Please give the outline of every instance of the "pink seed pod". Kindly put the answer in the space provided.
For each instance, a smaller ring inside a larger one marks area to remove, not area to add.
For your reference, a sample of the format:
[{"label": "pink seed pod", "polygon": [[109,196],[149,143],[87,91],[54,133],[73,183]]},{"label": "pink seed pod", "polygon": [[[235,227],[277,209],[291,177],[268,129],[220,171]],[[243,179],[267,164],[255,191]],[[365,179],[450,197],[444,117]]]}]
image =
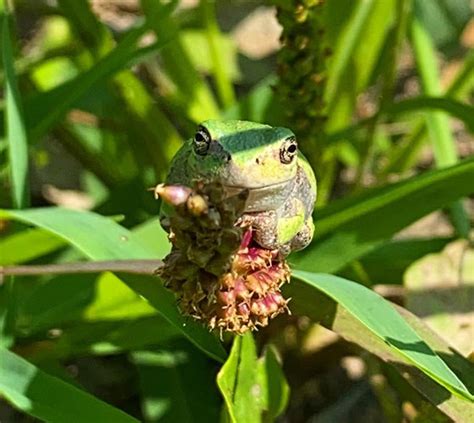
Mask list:
[{"label": "pink seed pod", "polygon": [[262,316],[262,315],[266,314],[266,308],[263,302],[263,300],[259,299],[260,300],[256,300],[252,301],[251,305],[251,309],[252,313],[258,316]]},{"label": "pink seed pod", "polygon": [[250,294],[248,289],[242,278],[238,278],[235,282],[235,289],[234,287],[235,297],[238,299],[245,299],[249,298]]},{"label": "pink seed pod", "polygon": [[237,311],[239,315],[244,317],[248,317],[250,313],[250,309],[248,305],[245,303],[240,303],[237,307]]},{"label": "pink seed pod", "polygon": [[220,305],[225,306],[232,305],[235,301],[235,292],[233,291],[219,291],[217,294],[217,301]]},{"label": "pink seed pod", "polygon": [[280,307],[278,302],[276,301],[279,301],[278,296],[280,294],[268,294],[263,300],[263,302],[267,310],[267,314],[270,315],[274,314],[278,311]]},{"label": "pink seed pod", "polygon": [[259,295],[263,295],[266,291],[268,288],[268,284],[267,284],[263,281],[254,274],[250,274],[247,278],[246,282],[247,286],[250,291]]},{"label": "pink seed pod", "polygon": [[188,187],[180,185],[172,185],[158,184],[154,189],[155,198],[161,198],[165,202],[173,206],[178,206],[183,204],[187,201],[189,197],[192,192],[192,189]]}]

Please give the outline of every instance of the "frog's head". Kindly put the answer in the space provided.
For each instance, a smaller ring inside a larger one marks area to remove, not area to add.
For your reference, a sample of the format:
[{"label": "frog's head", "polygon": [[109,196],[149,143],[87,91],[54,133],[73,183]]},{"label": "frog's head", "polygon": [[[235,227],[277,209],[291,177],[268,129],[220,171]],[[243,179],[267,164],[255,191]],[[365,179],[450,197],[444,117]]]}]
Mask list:
[{"label": "frog's head", "polygon": [[207,120],[200,125],[192,141],[194,173],[203,176],[209,176],[218,180],[231,192],[246,189],[250,190],[249,205],[248,210],[268,209],[273,202],[275,207],[284,199],[291,188],[297,172],[297,158],[298,150],[295,135],[289,129],[245,121],[231,120],[224,121],[218,120]]}]

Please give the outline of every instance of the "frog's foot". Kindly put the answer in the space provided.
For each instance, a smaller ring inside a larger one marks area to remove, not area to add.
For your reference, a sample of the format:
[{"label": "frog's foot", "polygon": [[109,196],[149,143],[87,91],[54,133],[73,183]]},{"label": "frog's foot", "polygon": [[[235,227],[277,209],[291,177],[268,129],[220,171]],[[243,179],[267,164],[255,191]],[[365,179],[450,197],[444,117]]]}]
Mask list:
[{"label": "frog's foot", "polygon": [[290,246],[291,251],[295,251],[303,249],[311,243],[313,236],[314,230],[314,226],[313,222],[310,217],[305,223],[303,227],[295,236],[291,241]]},{"label": "frog's foot", "polygon": [[249,213],[245,214],[239,219],[238,224],[244,227],[251,227],[253,234],[253,240],[263,248],[270,250],[279,250],[281,246],[278,242],[276,226],[277,218],[275,211],[269,211],[265,212],[260,212],[257,214],[253,214]]}]

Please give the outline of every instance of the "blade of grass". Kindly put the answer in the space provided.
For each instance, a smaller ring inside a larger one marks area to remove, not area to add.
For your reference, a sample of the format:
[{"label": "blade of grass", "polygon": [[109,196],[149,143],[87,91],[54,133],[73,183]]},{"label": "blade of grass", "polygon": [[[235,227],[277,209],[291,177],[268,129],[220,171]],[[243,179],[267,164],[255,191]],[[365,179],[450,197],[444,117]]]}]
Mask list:
[{"label": "blade of grass", "polygon": [[[155,100],[148,92],[141,80],[130,71],[123,71],[114,77],[114,82],[122,98],[125,107],[119,104],[120,109],[118,113],[122,114],[123,118],[131,121],[137,127],[130,148],[135,150],[151,164],[154,170],[156,180],[160,180],[165,176],[164,171],[181,143],[181,138],[172,124],[156,104]],[[114,49],[114,41],[112,34],[108,28],[98,20],[86,2],[78,2],[74,0],[61,0],[60,3],[65,14],[73,28],[96,60],[102,57]],[[161,9],[161,14],[153,24],[158,25],[171,13],[174,8],[173,4],[169,4]],[[139,167],[143,166],[142,160],[137,160]],[[171,33],[162,38],[171,39]],[[144,53],[149,47],[139,49]],[[120,48],[119,44],[115,49]]]},{"label": "blade of grass", "polygon": [[[378,173],[378,179],[385,180],[390,173],[405,172],[414,165],[427,134],[426,123],[424,119],[420,119],[416,124],[409,135],[403,138],[393,149],[388,158],[387,163]],[[460,101],[466,94],[470,88],[474,86],[474,52],[470,52],[459,71],[445,93],[445,98],[450,98]]]},{"label": "blade of grass", "polygon": [[6,2],[4,12],[2,18],[2,58],[5,76],[5,127],[8,144],[12,191],[12,199],[15,208],[22,208],[27,207],[29,201],[28,172],[28,145],[27,134],[24,122],[21,100],[14,69],[14,62],[12,44],[10,37],[10,21],[12,17]]},{"label": "blade of grass", "polygon": [[[22,107],[22,103],[15,73],[12,41],[10,35],[10,23],[13,18],[9,3],[5,1],[2,17],[2,58],[5,82],[5,130],[8,147],[8,153],[10,169],[12,202],[14,207],[19,209],[27,207],[29,203],[28,164],[28,142]],[[17,290],[14,279],[10,276],[0,289],[1,298],[0,303],[0,345],[7,346],[13,345],[17,310]]]},{"label": "blade of grass", "polygon": [[202,1],[201,4],[202,13],[204,20],[207,37],[213,64],[213,71],[217,89],[223,107],[228,108],[235,102],[235,95],[232,83],[225,70],[225,63],[223,63],[219,49],[219,42],[220,32],[217,21],[216,14],[216,2],[215,1]]},{"label": "blade of grass", "polygon": [[141,4],[147,21],[149,25],[154,31],[159,39],[172,36],[173,40],[160,52],[166,74],[174,83],[177,89],[177,97],[187,116],[196,122],[200,122],[207,119],[214,118],[219,118],[220,112],[212,92],[204,79],[193,66],[183,46],[179,33],[178,26],[174,17],[167,16],[161,19],[163,12],[164,5],[160,2],[152,0],[141,0]]},{"label": "blade of grass", "polygon": [[399,314],[391,304],[371,290],[359,284],[333,275],[294,271],[293,276],[320,290],[341,305],[375,334],[412,361],[417,367],[450,391],[461,395],[465,398],[474,401],[474,396],[443,361]]},{"label": "blade of grass", "polygon": [[[316,321],[320,321],[323,325],[337,333],[342,337],[350,342],[360,346],[395,368],[402,377],[422,394],[424,398],[430,402],[455,421],[466,422],[472,420],[474,415],[474,404],[459,395],[452,395],[450,391],[437,383],[425,373],[412,364],[413,362],[374,333],[350,312],[313,286],[295,279],[295,283],[284,286],[284,294],[292,297],[291,311],[299,315],[307,316]],[[390,305],[395,308],[402,317],[449,366],[468,389],[471,393],[474,388],[472,363],[451,349],[449,344],[438,336],[431,330],[418,318],[401,307]]]},{"label": "blade of grass", "polygon": [[[124,67],[135,57],[140,54],[140,50],[137,50],[137,42],[146,30],[146,26],[141,26],[130,31],[112,51],[101,59],[94,67],[71,80],[49,91],[39,94],[27,101],[25,105],[26,119],[28,123],[31,137],[37,139],[46,133],[64,114],[67,110],[75,105],[81,98],[86,93],[93,88],[95,84],[103,83],[107,79],[113,74]],[[163,40],[156,48],[163,46],[167,42]]]},{"label": "blade of grass", "polygon": [[289,257],[295,268],[305,270],[323,272],[336,272],[354,260],[358,259],[386,241],[398,231],[430,212],[447,205],[459,198],[474,192],[474,157],[451,167],[428,172],[395,184],[369,190],[359,195],[340,200],[315,213],[316,229],[314,243],[301,252]]},{"label": "blade of grass", "polygon": [[16,407],[21,410],[44,421],[55,423],[70,421],[88,423],[94,421],[125,423],[139,422],[138,420],[118,409],[113,407],[72,385],[65,382],[42,371],[17,355],[0,347],[0,394]]},{"label": "blade of grass", "polygon": [[[383,113],[391,117],[392,117],[405,113],[422,110],[429,110],[442,111],[449,114],[453,117],[455,117],[462,121],[465,125],[467,130],[474,134],[474,107],[446,97],[440,97],[420,96],[399,101],[399,102],[388,104]],[[457,157],[451,164],[447,157],[443,156],[444,162],[438,167],[444,167],[457,163]],[[453,155],[453,152],[448,153]],[[440,154],[443,155],[442,151]]]},{"label": "blade of grass", "polygon": [[[401,0],[397,2],[396,11],[396,17],[392,28],[387,36],[389,41],[388,46],[387,61],[383,67],[382,82],[378,104],[378,109],[381,113],[393,97],[394,88],[397,70],[398,57],[406,31],[407,25],[411,10],[411,0]],[[379,122],[377,117],[369,123],[367,134],[367,138],[362,146],[360,165],[358,166],[355,181],[355,188],[360,188],[364,174],[368,171],[372,164],[375,151],[375,141]]]},{"label": "blade of grass", "polygon": [[[411,24],[411,39],[417,67],[425,94],[436,96],[441,95],[441,87],[438,74],[438,66],[435,49],[432,41],[429,35],[420,22],[415,16]],[[426,115],[426,121],[432,144],[437,167],[444,167],[452,165],[456,163],[458,159],[456,150],[455,141],[451,133],[449,120],[443,112],[431,112]],[[452,221],[459,235],[468,238],[470,226],[469,219],[462,204],[459,200],[450,207]]]},{"label": "blade of grass", "polygon": [[328,106],[328,114],[330,114],[334,107],[339,93],[342,77],[350,63],[351,57],[355,48],[360,44],[360,37],[363,32],[366,22],[374,5],[374,0],[361,0],[358,3],[349,22],[345,27],[337,46],[335,52],[329,71],[330,78],[328,80],[325,95]]}]

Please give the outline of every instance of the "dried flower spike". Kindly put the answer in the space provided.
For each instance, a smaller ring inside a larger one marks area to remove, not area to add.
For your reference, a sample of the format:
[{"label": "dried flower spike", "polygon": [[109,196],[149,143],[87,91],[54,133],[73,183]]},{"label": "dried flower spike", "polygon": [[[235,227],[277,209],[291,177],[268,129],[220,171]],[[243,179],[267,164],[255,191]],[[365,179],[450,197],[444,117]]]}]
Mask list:
[{"label": "dried flower spike", "polygon": [[174,213],[169,217],[170,239],[173,245],[171,253],[165,258],[163,266],[158,271],[166,286],[176,294],[179,306],[182,312],[204,322],[209,328],[241,334],[249,330],[254,330],[267,325],[270,319],[283,312],[288,311],[287,303],[280,291],[281,285],[289,280],[290,272],[288,265],[278,252],[262,248],[253,241],[252,228],[236,224],[244,209],[247,196],[245,191],[231,197],[227,196],[222,186],[216,183],[207,184],[200,182],[192,189],[179,185],[158,185],[154,192],[173,209]]}]

